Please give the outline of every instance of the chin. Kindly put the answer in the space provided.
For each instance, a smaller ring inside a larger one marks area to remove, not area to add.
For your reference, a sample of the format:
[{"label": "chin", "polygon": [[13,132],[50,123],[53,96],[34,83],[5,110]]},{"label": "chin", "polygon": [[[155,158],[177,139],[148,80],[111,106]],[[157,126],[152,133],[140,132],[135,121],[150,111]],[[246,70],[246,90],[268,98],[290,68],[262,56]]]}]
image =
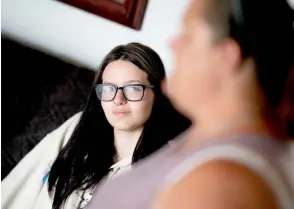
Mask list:
[{"label": "chin", "polygon": [[176,110],[183,114],[187,108],[185,104],[188,104],[184,101],[186,100],[182,100],[178,98],[180,97],[175,96],[171,94],[170,93],[170,97],[169,95],[168,98],[173,106]]},{"label": "chin", "polygon": [[136,129],[137,125],[136,127],[134,124],[127,123],[129,122],[122,120],[120,121],[115,121],[111,123],[111,125],[114,129],[122,131],[130,131]]},{"label": "chin", "polygon": [[173,105],[176,110],[184,116],[190,120],[194,119],[193,118],[193,115],[191,111],[192,109],[193,111],[193,107],[189,106],[188,102],[179,101],[175,100],[177,101],[172,102]]},{"label": "chin", "polygon": [[124,131],[127,132],[132,131],[138,128],[139,127],[131,126],[127,126],[123,125],[125,126],[114,126],[113,128],[120,131]]}]

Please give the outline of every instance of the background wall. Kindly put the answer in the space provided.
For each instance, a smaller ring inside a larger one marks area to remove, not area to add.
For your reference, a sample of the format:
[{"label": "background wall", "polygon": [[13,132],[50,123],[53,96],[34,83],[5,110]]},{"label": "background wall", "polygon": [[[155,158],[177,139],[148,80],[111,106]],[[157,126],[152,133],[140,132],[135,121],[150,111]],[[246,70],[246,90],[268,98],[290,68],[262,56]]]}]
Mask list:
[{"label": "background wall", "polygon": [[[91,87],[94,72],[88,70],[96,70],[105,55],[115,46],[133,41],[137,41],[149,45],[159,53],[165,64],[168,75],[172,70],[172,57],[168,45],[169,41],[177,30],[182,15],[189,0],[149,0],[141,30],[137,31],[56,1],[52,0],[2,0],[2,22],[1,26],[2,32],[2,76],[4,83],[2,89],[2,106],[5,111],[2,114],[4,123],[2,129],[1,171],[3,179],[18,162],[49,132],[55,129],[75,113],[82,110],[84,106]],[[45,66],[50,70],[45,70]]]},{"label": "background wall", "polygon": [[136,31],[107,20],[64,4],[53,0],[2,0],[2,33],[26,44],[52,54],[60,58],[72,61],[75,64],[94,70],[99,66],[100,62],[107,52],[115,46],[124,43],[135,41],[141,42],[150,46],[156,50],[162,58],[169,74],[172,68],[172,56],[168,47],[168,43],[177,30],[183,13],[189,0],[149,0],[146,11],[144,20],[141,31]]},{"label": "background wall", "polygon": [[5,37],[1,37],[1,47],[2,51],[1,58],[1,69],[2,83],[1,90],[2,106],[1,143],[1,179],[3,179],[18,162],[38,143],[42,140],[45,135],[58,127],[70,117],[83,109],[85,105],[93,82],[94,72],[86,69],[79,68],[48,55],[15,42]]}]

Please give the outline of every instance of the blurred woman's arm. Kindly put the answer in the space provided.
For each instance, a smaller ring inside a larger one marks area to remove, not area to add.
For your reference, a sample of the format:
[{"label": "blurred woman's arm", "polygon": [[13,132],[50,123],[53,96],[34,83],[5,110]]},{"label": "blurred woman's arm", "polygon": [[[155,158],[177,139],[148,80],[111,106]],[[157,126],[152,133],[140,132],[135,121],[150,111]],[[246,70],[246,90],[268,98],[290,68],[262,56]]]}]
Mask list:
[{"label": "blurred woman's arm", "polygon": [[210,162],[196,168],[190,172],[172,187],[163,191],[157,200],[154,209],[175,209],[179,208],[192,209],[198,208],[213,209],[235,209],[239,208],[246,209],[277,209],[279,208],[274,195],[267,184],[257,175],[244,166],[232,162],[219,160],[217,161]]}]

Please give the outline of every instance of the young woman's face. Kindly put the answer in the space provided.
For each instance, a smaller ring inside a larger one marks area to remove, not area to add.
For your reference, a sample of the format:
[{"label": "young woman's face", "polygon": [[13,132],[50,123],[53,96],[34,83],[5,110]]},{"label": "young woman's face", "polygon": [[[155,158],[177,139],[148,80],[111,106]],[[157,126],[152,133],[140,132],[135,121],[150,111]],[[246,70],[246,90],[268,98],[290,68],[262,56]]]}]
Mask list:
[{"label": "young woman's face", "polygon": [[[154,100],[154,94],[152,88],[144,88],[145,86],[150,84],[146,73],[131,62],[122,60],[118,60],[112,62],[106,66],[102,76],[102,85],[100,85],[99,91],[102,98],[101,105],[108,121],[115,129],[127,131],[134,130],[143,126],[150,116]],[[124,87],[124,89],[118,89],[116,93],[116,87]]]}]

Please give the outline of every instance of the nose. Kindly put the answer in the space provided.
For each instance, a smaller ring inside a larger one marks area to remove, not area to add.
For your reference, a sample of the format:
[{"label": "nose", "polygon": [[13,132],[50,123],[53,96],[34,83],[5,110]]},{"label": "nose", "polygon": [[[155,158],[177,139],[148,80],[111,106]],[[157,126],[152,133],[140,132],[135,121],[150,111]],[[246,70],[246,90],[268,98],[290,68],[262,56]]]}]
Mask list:
[{"label": "nose", "polygon": [[113,101],[115,105],[121,105],[126,103],[127,101],[123,94],[122,90],[120,89],[119,89]]},{"label": "nose", "polygon": [[173,37],[175,38],[171,39],[170,44],[169,44],[171,49],[175,51],[176,50],[178,46],[178,41],[179,43],[178,38],[179,37]]}]

